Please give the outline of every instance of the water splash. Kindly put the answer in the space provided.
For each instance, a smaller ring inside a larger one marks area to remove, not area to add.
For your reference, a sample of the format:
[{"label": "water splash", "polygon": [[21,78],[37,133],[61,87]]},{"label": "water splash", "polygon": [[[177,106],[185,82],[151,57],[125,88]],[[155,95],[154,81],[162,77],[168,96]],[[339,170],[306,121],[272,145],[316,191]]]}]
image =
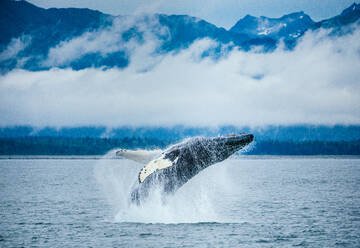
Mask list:
[{"label": "water splash", "polygon": [[141,205],[132,204],[130,201],[130,194],[137,181],[137,176],[143,165],[126,159],[113,159],[115,156],[115,151],[110,151],[103,159],[99,160],[95,167],[94,172],[95,178],[102,189],[108,201],[112,206],[115,213],[114,221],[120,222],[159,223],[187,223],[210,222],[227,222],[226,218],[221,214],[223,209],[219,207],[221,191],[228,191],[231,187],[229,181],[229,175],[226,168],[223,163],[217,164],[201,172],[182,187],[173,195],[167,197],[165,202],[160,190],[154,189],[149,199]]}]

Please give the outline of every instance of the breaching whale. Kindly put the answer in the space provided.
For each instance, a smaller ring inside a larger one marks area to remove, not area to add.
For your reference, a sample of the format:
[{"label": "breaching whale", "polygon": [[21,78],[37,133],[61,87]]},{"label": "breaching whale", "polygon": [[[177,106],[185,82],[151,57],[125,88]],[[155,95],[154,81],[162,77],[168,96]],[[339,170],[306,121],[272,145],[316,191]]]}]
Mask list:
[{"label": "breaching whale", "polygon": [[160,189],[163,193],[169,194],[173,193],[193,177],[201,171],[213,164],[223,161],[253,141],[254,137],[252,134],[241,134],[207,138],[201,137],[197,137],[188,139],[183,142],[174,145],[163,151],[159,150],[152,151],[140,150],[133,151],[124,149],[116,151],[116,155],[133,160],[138,162],[145,163],[149,161],[140,171],[138,177],[138,183],[131,193],[131,201],[139,204],[148,197],[149,193],[156,187]]}]

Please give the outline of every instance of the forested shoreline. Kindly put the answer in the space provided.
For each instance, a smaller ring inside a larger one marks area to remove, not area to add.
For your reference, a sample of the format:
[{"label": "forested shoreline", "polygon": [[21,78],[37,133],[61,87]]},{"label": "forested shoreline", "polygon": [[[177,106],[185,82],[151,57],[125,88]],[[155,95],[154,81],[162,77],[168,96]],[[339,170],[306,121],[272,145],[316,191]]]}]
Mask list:
[{"label": "forested shoreline", "polygon": [[[104,155],[109,151],[116,148],[131,149],[147,149],[164,148],[176,142],[164,139],[142,138],[137,137],[133,138],[126,137],[124,138],[79,138],[57,137],[17,137],[15,138],[0,138],[0,155]],[[267,140],[256,141],[247,149],[241,153],[251,155],[360,155],[360,140],[350,141],[289,141]]]}]

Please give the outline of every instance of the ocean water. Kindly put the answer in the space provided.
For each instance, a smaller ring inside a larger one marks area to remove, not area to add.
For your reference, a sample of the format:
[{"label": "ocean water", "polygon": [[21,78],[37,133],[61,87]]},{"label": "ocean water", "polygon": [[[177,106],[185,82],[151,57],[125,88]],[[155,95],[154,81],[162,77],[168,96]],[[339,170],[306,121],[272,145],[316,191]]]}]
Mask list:
[{"label": "ocean water", "polygon": [[360,247],[360,158],[328,157],[243,157],[230,159],[208,168],[192,179],[174,195],[164,201],[160,194],[155,193],[143,206],[134,206],[129,203],[129,192],[137,178],[137,174],[142,165],[130,161],[105,158],[101,159],[65,159],[48,157],[40,159],[0,159],[0,247],[297,247]]}]

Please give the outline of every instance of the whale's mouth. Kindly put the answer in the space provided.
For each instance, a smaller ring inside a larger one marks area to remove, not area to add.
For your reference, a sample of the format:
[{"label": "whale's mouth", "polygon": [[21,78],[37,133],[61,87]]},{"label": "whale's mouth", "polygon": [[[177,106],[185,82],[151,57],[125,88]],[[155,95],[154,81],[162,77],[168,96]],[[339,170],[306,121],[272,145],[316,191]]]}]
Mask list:
[{"label": "whale's mouth", "polygon": [[252,134],[232,134],[225,137],[227,143],[239,144],[240,143],[249,143],[253,141],[254,137]]},{"label": "whale's mouth", "polygon": [[250,143],[254,140],[254,135],[250,134],[232,134],[221,138],[224,140],[224,141],[226,145],[233,149],[240,149],[244,147]]}]

